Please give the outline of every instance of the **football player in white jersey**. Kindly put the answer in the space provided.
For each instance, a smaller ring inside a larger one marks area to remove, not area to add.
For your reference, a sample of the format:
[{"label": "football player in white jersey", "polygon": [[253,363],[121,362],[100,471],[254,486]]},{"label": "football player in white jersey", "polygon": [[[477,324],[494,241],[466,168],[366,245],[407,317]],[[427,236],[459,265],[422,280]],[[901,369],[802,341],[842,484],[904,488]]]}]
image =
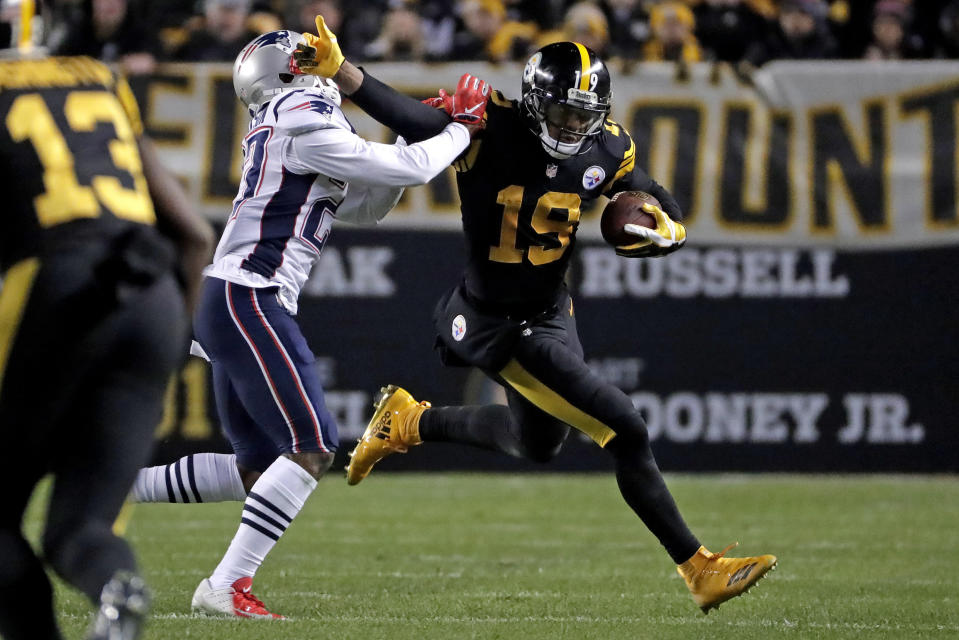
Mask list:
[{"label": "football player in white jersey", "polygon": [[453,98],[455,115],[440,134],[409,146],[372,143],[358,137],[340,108],[340,94],[332,81],[300,73],[291,56],[302,35],[291,31],[274,31],[254,39],[237,56],[232,74],[237,95],[248,106],[253,120],[243,143],[245,161],[238,193],[206,279],[194,326],[197,342],[212,365],[217,412],[235,455],[195,454],[168,465],[141,470],[134,488],[134,500],[142,502],[209,502],[221,500],[245,500],[240,526],[220,564],[195,590],[192,609],[215,615],[276,618],[251,592],[252,579],[259,565],[302,507],[331,462],[338,443],[335,422],[326,407],[313,356],[295,320],[298,294],[327,240],[334,219],[376,223],[396,204],[405,186],[427,183],[467,148],[472,133],[481,128],[489,89],[486,83],[465,75]]}]

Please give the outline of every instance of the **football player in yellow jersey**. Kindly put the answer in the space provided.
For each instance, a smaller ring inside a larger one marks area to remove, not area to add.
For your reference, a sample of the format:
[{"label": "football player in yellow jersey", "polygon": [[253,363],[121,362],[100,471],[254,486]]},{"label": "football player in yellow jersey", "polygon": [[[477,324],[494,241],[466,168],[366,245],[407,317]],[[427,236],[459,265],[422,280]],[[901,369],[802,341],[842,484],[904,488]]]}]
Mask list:
[{"label": "football player in yellow jersey", "polygon": [[[610,454],[623,498],[666,549],[703,612],[747,590],[777,563],[773,555],[730,559],[707,550],[686,526],[655,462],[644,420],[627,395],[589,370],[577,333],[573,303],[564,281],[582,210],[600,196],[635,190],[650,192],[663,206],[645,208],[657,221],[656,229],[636,228],[636,242],[616,249],[624,257],[661,257],[682,247],[686,236],[679,207],[672,195],[635,164],[635,144],[625,129],[608,118],[611,102],[610,76],[602,59],[579,42],[550,43],[531,56],[523,71],[521,100],[510,100],[494,90],[486,108],[486,128],[455,165],[468,253],[464,276],[440,301],[434,314],[437,343],[446,364],[476,366],[505,388],[509,406],[432,407],[392,384],[384,388],[366,432],[355,449],[348,471],[349,484],[358,484],[381,458],[427,441],[456,442],[545,462],[557,454],[572,427],[582,431]],[[450,121],[444,109],[431,109],[395,91],[343,59],[334,36],[317,17],[318,36],[310,36],[297,57],[300,69],[329,77],[360,107],[410,141],[430,135]],[[447,105],[442,94],[434,106]]]},{"label": "football player in yellow jersey", "polygon": [[[6,499],[0,518],[0,636],[8,640],[60,639],[44,566],[21,532],[22,515],[36,483],[49,472],[54,478],[42,544],[44,561],[70,584],[86,594],[98,610],[88,638],[125,640],[137,637],[147,611],[148,596],[129,545],[111,530],[137,471],[148,460],[168,378],[187,349],[188,305],[195,295],[212,241],[211,228],[191,210],[177,181],[163,170],[143,132],[135,101],[125,81],[95,59],[45,57],[24,36],[22,52],[0,59],[0,180],[6,203],[0,221],[0,410],[0,482]],[[24,2],[24,13],[13,32],[24,34],[32,19],[32,2]]]}]

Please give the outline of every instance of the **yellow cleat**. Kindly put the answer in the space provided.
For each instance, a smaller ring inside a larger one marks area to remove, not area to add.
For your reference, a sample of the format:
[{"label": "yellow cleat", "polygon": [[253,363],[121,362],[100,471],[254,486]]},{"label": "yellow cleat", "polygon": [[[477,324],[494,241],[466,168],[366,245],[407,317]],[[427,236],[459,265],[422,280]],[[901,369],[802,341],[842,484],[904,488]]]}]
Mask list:
[{"label": "yellow cleat", "polygon": [[721,552],[713,554],[702,545],[693,557],[677,567],[677,571],[683,578],[696,604],[706,613],[728,600],[744,593],[754,585],[770,570],[777,565],[777,557],[770,555],[741,558],[724,558],[724,554],[739,543],[733,543]]},{"label": "yellow cleat", "polygon": [[358,441],[356,448],[350,454],[351,459],[347,469],[347,480],[349,485],[356,485],[368,475],[376,463],[392,453],[406,453],[409,447],[421,444],[419,433],[419,419],[423,412],[432,405],[427,402],[417,402],[406,390],[394,385],[389,385],[380,389],[380,397],[374,405],[375,411],[363,435]]}]

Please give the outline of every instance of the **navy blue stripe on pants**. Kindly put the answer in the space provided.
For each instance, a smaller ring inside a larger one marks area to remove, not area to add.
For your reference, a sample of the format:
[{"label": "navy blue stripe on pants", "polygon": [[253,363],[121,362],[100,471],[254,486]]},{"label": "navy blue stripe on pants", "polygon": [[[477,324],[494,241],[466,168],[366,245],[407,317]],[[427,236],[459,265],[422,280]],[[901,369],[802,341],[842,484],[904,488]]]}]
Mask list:
[{"label": "navy blue stripe on pants", "polygon": [[275,287],[258,289],[207,277],[194,325],[197,339],[211,359],[217,408],[224,431],[232,443],[240,465],[262,471],[281,453],[314,452],[334,452],[338,445],[336,425],[326,406],[313,355],[295,320],[278,302]]}]

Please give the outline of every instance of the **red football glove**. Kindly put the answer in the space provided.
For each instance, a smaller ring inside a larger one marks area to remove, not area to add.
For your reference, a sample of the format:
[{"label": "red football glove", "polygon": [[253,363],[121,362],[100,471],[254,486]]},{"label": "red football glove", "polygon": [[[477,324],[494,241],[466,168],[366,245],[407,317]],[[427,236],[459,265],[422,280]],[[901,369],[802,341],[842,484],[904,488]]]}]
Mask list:
[{"label": "red football glove", "polygon": [[452,97],[450,115],[454,121],[466,125],[482,125],[490,89],[488,83],[470,74],[464,74],[460,79],[455,93]]},{"label": "red football glove", "polygon": [[448,115],[452,113],[453,107],[453,97],[448,94],[444,89],[440,89],[438,96],[425,99],[421,101],[427,105],[434,108],[444,110]]}]

